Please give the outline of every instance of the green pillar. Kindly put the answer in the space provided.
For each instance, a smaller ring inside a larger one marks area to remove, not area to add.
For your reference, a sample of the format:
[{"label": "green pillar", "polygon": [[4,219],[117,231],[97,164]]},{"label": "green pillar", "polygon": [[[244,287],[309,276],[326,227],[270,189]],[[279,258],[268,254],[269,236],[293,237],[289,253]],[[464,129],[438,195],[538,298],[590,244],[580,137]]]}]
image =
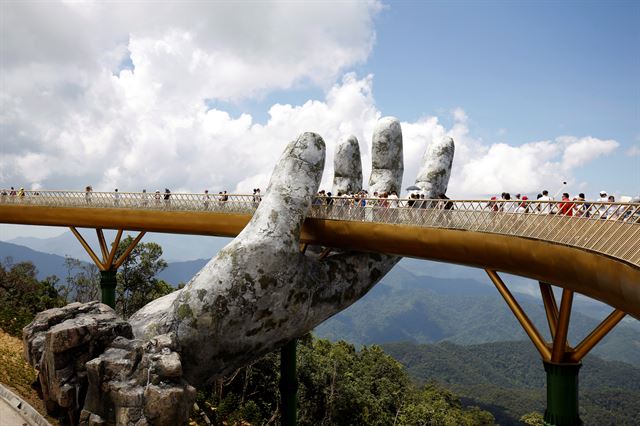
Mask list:
[{"label": "green pillar", "polygon": [[101,289],[101,302],[115,309],[115,300],[116,280],[116,276],[117,270],[112,270],[100,271],[101,275],[100,283]]},{"label": "green pillar", "polygon": [[280,385],[282,414],[281,423],[282,426],[294,426],[297,422],[297,389],[298,385],[296,371],[296,350],[297,340],[295,339],[285,344],[281,349],[281,369]]},{"label": "green pillar", "polygon": [[583,425],[579,416],[578,375],[581,363],[569,364],[558,364],[547,362],[543,362],[547,378],[547,406],[544,416],[544,422],[545,426],[564,426]]}]

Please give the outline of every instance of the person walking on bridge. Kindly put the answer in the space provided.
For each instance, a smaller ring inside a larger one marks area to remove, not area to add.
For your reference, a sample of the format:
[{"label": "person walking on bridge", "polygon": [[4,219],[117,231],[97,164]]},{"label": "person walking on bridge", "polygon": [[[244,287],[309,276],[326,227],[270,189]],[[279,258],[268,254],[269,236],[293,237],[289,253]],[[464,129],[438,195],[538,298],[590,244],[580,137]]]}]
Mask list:
[{"label": "person walking on bridge", "polygon": [[553,214],[552,203],[549,202],[553,200],[552,199],[548,194],[548,190],[543,190],[542,192],[542,196],[537,199],[542,203],[538,203],[538,209],[541,214]]},{"label": "person walking on bridge", "polygon": [[203,199],[202,197],[204,210],[208,210],[209,209],[210,197],[208,189],[205,189]]}]

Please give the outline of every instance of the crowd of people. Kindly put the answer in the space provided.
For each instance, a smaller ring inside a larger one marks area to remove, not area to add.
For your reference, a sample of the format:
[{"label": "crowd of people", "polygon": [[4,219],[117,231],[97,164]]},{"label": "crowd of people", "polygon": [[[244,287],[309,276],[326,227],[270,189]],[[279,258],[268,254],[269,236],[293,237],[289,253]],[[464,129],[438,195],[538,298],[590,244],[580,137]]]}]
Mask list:
[{"label": "crowd of people", "polygon": [[[452,210],[459,209],[514,213],[547,214],[583,217],[596,217],[604,219],[626,219],[631,215],[639,215],[638,209],[632,210],[622,207],[618,204],[609,204],[616,202],[616,198],[603,190],[595,200],[587,200],[583,192],[572,197],[568,192],[563,193],[560,200],[554,200],[547,190],[543,190],[533,199],[518,193],[513,196],[505,191],[499,196],[494,196],[486,201],[455,203],[442,193],[438,194],[434,199],[427,198],[419,191],[410,192],[406,198],[399,198],[397,191],[374,191],[371,195],[366,189],[357,191],[338,191],[335,195],[321,189],[312,200],[313,206],[342,207],[374,207],[396,209],[429,209]],[[114,206],[120,206],[122,198],[126,198],[126,205],[135,204],[144,207],[167,208],[171,207],[172,193],[167,187],[162,193],[159,189],[152,193],[147,193],[146,188],[140,193],[121,194],[117,187],[110,195],[102,193],[100,200],[103,205],[106,197],[111,197]],[[224,206],[230,199],[230,194],[225,190],[212,195],[206,188],[201,195],[194,194],[201,200],[203,210],[210,210],[215,204]],[[26,193],[22,187],[17,190],[12,187],[0,192],[3,201],[21,201],[28,195],[38,195],[37,191]],[[254,187],[250,200],[254,207],[258,205],[262,199],[261,190]],[[84,192],[85,204],[93,204],[93,186],[87,185]],[[636,203],[640,200],[623,197],[622,202],[632,201]]]},{"label": "crowd of people", "polygon": [[499,196],[493,196],[487,201],[452,202],[443,192],[439,194],[433,199],[427,199],[421,192],[412,192],[406,198],[400,199],[395,191],[385,192],[375,192],[371,195],[365,190],[345,193],[339,192],[335,195],[320,189],[313,201],[314,206],[366,207],[405,208],[452,210],[457,209],[512,213],[544,214],[583,217],[596,217],[609,220],[626,219],[633,215],[640,215],[640,211],[615,204],[608,204],[617,202],[614,195],[608,195],[606,191],[601,191],[598,198],[591,201],[587,200],[583,192],[571,197],[569,193],[563,193],[560,200],[555,200],[549,194],[548,190],[541,191],[534,200],[525,195],[517,193],[512,197],[510,193],[504,192]]}]

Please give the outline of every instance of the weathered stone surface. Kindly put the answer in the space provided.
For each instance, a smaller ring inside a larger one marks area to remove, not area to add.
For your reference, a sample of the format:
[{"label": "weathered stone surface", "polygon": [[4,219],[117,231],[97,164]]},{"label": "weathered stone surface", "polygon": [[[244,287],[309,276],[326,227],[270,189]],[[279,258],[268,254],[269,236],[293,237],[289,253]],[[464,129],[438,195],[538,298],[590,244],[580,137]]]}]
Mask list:
[{"label": "weathered stone surface", "polygon": [[61,308],[52,309],[39,313],[31,324],[23,329],[23,339],[25,358],[38,372],[38,377],[47,409],[51,414],[63,414],[73,422],[77,421],[80,407],[82,406],[87,386],[86,362],[102,353],[109,344],[118,336],[132,337],[131,327],[127,322],[118,319],[111,308],[98,302],[91,302],[85,304],[73,303]]},{"label": "weathered stone surface", "polygon": [[[324,143],[318,135],[305,134],[289,145],[275,169],[265,196],[251,221],[238,237],[226,247],[195,276],[185,288],[152,302],[129,318],[137,338],[148,338],[160,333],[174,332],[181,349],[182,366],[186,380],[196,386],[207,383],[307,332],[327,318],[358,300],[397,262],[399,258],[375,254],[341,252],[321,261],[311,252],[302,255],[299,250],[300,229],[320,182],[324,160]],[[378,132],[387,136],[376,138],[388,144],[402,141],[398,120],[383,121]],[[402,172],[396,170],[387,177],[386,184],[399,189]],[[392,150],[399,159],[381,165],[401,165],[401,148],[393,146]]]},{"label": "weathered stone surface", "polygon": [[399,120],[394,117],[383,117],[378,122],[374,130],[372,145],[372,170],[369,182],[369,190],[370,194],[376,192],[388,192],[395,191],[400,194],[404,168],[403,157],[403,142],[401,128]]},{"label": "weathered stone surface", "polygon": [[435,199],[440,194],[446,194],[451,172],[455,149],[454,140],[448,136],[441,139],[441,140],[434,142],[428,146],[423,157],[423,162],[415,182],[417,186],[421,188],[426,198]]},{"label": "weathered stone surface", "polygon": [[340,193],[345,193],[356,192],[362,189],[362,165],[359,145],[356,137],[352,135],[337,143],[336,150],[334,157],[334,175],[332,192],[335,197]]},{"label": "weathered stone surface", "polygon": [[120,338],[114,340],[112,346],[101,355],[86,364],[89,378],[89,387],[80,423],[84,426],[89,426],[92,421],[100,421],[107,425],[179,425],[186,422],[195,398],[195,389],[181,378],[182,368],[179,355],[169,348],[176,347],[174,336],[164,335],[148,341]]}]

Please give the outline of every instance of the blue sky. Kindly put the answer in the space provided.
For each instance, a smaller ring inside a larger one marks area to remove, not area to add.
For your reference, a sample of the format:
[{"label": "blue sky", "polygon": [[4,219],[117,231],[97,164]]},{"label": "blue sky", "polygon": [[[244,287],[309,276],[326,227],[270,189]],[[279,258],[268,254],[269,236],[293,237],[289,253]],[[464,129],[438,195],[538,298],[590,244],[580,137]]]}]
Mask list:
[{"label": "blue sky", "polygon": [[[457,147],[450,192],[453,197],[476,197],[507,191],[534,194],[545,187],[554,192],[565,178],[571,193],[583,192],[593,196],[602,188],[619,196],[640,194],[640,1],[576,2],[406,1],[398,2],[339,2],[287,3],[279,2],[107,3],[2,3],[2,86],[0,185],[44,189],[80,189],[89,183],[99,190],[133,191],[169,187],[176,191],[200,192],[204,189],[238,191],[265,186],[274,163],[285,143],[301,131],[318,131],[328,143],[328,162],[323,185],[330,185],[333,142],[353,132],[360,140],[366,179],[370,134],[376,119],[387,114],[401,118],[405,140],[405,185],[411,183],[425,146],[443,135],[453,136]],[[0,239],[8,239],[16,234],[4,225]]]},{"label": "blue sky", "polygon": [[[459,107],[467,112],[473,134],[488,143],[503,142],[515,145],[554,138],[561,135],[591,136],[604,139],[614,139],[621,145],[614,152],[582,166],[574,172],[577,179],[590,181],[591,192],[603,189],[628,194],[640,193],[640,156],[626,154],[640,143],[640,3],[629,1],[586,2],[430,1],[388,2],[375,19],[376,42],[368,60],[352,68],[360,75],[374,74],[374,98],[383,113],[411,121],[427,116],[440,116],[443,122],[450,123],[451,118],[445,113]],[[308,99],[322,98],[322,87],[303,86],[296,89],[276,91],[260,99],[228,104],[219,103],[237,114],[248,110],[257,121],[266,122],[268,106],[277,103],[301,104]]]}]

